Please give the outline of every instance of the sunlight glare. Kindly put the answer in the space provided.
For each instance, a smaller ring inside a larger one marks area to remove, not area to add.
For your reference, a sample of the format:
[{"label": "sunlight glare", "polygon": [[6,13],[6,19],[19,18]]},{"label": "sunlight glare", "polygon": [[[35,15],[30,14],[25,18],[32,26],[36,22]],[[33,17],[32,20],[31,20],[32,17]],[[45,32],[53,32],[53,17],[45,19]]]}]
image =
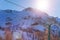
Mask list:
[{"label": "sunlight glare", "polygon": [[49,0],[37,0],[35,4],[35,8],[40,9],[38,10],[44,11],[48,10],[49,4]]}]

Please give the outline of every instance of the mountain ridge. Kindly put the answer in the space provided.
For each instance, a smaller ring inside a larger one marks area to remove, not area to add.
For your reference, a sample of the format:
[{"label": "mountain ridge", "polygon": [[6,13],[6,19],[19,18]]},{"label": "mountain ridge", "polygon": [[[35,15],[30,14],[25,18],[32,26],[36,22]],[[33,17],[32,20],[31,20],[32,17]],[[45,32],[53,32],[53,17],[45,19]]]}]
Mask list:
[{"label": "mountain ridge", "polygon": [[[34,33],[38,32],[40,34],[41,32],[41,35],[45,33],[44,32],[47,30],[48,32],[48,28],[51,23],[50,29],[51,27],[51,34],[55,35],[55,36],[60,34],[57,34],[58,30],[59,32],[60,26],[60,19],[57,17],[49,16],[47,13],[40,11],[37,10],[36,12],[36,9],[32,8],[27,8],[21,11],[9,10],[11,9],[7,10],[4,10],[0,11],[0,24],[2,28],[0,28],[1,29],[5,29],[5,28],[9,29],[14,33],[12,34],[16,34],[13,32],[17,32],[21,33],[22,30],[22,32],[24,35],[23,34],[24,38],[26,35],[28,39],[29,35],[28,37],[27,32],[28,34],[31,33],[30,35],[32,35]],[[9,20],[11,17],[12,20],[5,21],[7,20],[7,16]],[[9,23],[6,25],[4,24]],[[38,35],[37,33],[35,36]],[[39,37],[40,37],[40,36],[39,35]]]}]

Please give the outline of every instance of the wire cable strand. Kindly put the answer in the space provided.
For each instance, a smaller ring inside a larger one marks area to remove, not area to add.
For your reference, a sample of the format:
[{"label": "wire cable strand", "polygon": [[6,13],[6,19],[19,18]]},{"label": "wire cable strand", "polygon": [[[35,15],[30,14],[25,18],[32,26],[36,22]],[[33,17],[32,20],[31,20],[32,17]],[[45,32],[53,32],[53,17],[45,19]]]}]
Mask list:
[{"label": "wire cable strand", "polygon": [[12,4],[22,8],[26,8],[13,2],[8,0],[3,0],[5,1]]}]

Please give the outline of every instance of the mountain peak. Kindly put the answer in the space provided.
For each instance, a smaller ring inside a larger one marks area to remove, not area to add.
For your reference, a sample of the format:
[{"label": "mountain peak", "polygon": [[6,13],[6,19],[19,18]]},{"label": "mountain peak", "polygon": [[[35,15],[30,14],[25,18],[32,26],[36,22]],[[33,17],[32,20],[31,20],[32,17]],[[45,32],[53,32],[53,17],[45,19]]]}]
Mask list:
[{"label": "mountain peak", "polygon": [[24,9],[25,11],[29,11],[40,12],[44,12],[35,8],[29,7]]},{"label": "mountain peak", "polygon": [[42,11],[35,8],[27,7],[29,8],[26,8],[22,11],[32,12],[33,13],[37,13],[38,15],[38,12],[41,16],[41,12],[43,14],[49,15],[48,14]]},{"label": "mountain peak", "polygon": [[24,10],[32,10],[34,8],[29,7]]},{"label": "mountain peak", "polygon": [[26,11],[34,11],[36,9],[29,7],[27,8],[23,9]]}]

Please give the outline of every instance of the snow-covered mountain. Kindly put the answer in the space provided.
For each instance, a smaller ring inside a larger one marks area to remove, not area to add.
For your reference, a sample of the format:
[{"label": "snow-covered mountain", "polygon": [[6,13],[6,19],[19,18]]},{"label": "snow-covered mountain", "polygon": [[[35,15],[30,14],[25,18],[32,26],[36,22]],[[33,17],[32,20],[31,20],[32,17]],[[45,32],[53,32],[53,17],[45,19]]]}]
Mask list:
[{"label": "snow-covered mountain", "polygon": [[[27,37],[28,37],[27,34],[27,32],[30,32],[31,38],[32,36],[31,32],[32,33],[34,33],[40,31],[38,32],[42,32],[41,33],[46,31],[46,28],[47,30],[49,26],[51,23],[51,33],[54,34],[58,34],[58,33],[60,30],[60,18],[56,17],[49,16],[47,13],[43,12],[33,8],[27,8],[21,11],[9,10],[10,9],[4,10],[0,10],[0,22],[1,28],[0,29],[3,28],[4,29],[5,28],[9,28],[12,32],[13,30],[14,39],[16,35],[16,34],[20,35],[17,33],[15,32],[18,32],[22,34],[23,32],[23,35],[25,39],[25,40],[26,40]],[[0,32],[0,36],[2,34],[3,36],[4,32],[3,34],[4,30],[2,33],[2,29]],[[28,39],[27,40],[33,40],[30,38]],[[35,40],[37,40],[36,38]],[[28,34],[29,34],[30,33],[28,33]],[[16,38],[17,38],[17,37],[16,36]],[[25,38],[25,37],[26,37],[26,38]]]}]

